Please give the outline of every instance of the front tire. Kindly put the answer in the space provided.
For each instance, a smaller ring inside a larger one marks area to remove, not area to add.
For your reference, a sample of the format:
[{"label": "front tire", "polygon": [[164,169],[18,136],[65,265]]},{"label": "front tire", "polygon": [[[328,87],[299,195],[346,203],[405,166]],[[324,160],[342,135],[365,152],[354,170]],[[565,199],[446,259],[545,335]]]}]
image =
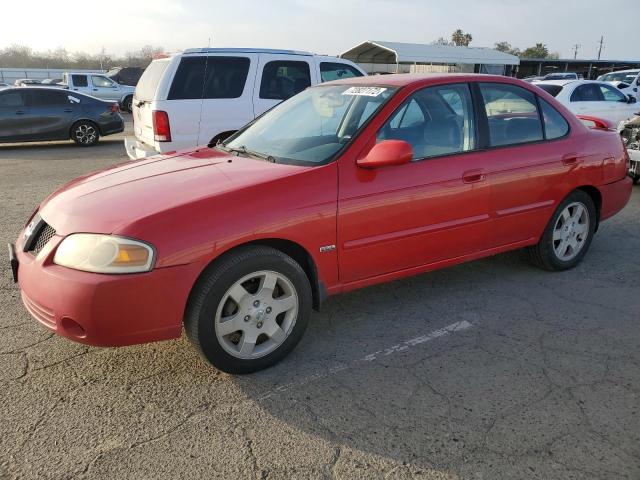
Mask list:
[{"label": "front tire", "polygon": [[83,120],[74,124],[71,129],[71,138],[77,145],[85,147],[93,146],[99,142],[99,130],[97,125],[91,121]]},{"label": "front tire", "polygon": [[558,271],[570,269],[578,265],[589,249],[595,230],[597,219],[597,212],[593,201],[587,193],[581,190],[576,190],[563,200],[554,213],[538,243],[528,249],[532,263],[541,268],[552,271]]},{"label": "front tire", "polygon": [[300,340],[308,324],[312,307],[312,294],[309,280],[301,266],[288,255],[269,247],[258,246],[241,248],[213,265],[201,276],[190,296],[185,319],[185,329],[190,340],[208,362],[220,370],[234,374],[244,374],[254,372],[271,366],[286,356]]},{"label": "front tire", "polygon": [[127,112],[132,113],[132,110],[133,96],[129,96],[125,98],[122,104],[122,106],[123,110]]}]

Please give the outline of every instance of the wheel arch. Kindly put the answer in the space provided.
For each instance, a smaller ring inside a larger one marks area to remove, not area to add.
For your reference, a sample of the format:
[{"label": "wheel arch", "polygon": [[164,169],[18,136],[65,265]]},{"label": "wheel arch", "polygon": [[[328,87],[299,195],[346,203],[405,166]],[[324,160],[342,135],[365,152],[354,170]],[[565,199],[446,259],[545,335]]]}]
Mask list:
[{"label": "wheel arch", "polygon": [[595,187],[591,185],[584,185],[575,189],[583,191],[589,195],[594,203],[596,210],[596,222],[595,231],[597,231],[599,226],[602,204],[602,195],[600,191]]},{"label": "wheel arch", "polygon": [[279,238],[264,238],[242,243],[235,245],[219,254],[205,266],[198,276],[191,289],[191,293],[205,273],[215,266],[223,259],[232,254],[239,249],[254,246],[265,246],[273,248],[291,257],[301,266],[308,278],[311,286],[312,294],[312,303],[314,310],[319,311],[322,303],[326,299],[327,295],[325,286],[320,280],[316,263],[308,250],[298,243],[290,240]]},{"label": "wheel arch", "polygon": [[104,135],[101,127],[98,122],[90,118],[85,117],[81,117],[81,118],[74,119],[69,128],[69,138],[72,138],[72,134],[74,126],[78,123],[84,121],[92,123],[97,128],[100,135]]}]

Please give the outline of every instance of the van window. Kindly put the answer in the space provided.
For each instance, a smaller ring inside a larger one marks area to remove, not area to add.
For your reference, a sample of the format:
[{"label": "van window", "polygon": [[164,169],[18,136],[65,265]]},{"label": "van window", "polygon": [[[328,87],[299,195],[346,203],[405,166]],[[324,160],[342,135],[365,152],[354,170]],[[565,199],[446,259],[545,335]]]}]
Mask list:
[{"label": "van window", "polygon": [[206,63],[206,56],[194,57],[190,56],[182,58],[175,75],[168,96],[168,100],[181,99],[201,99],[203,94],[203,88]]},{"label": "van window", "polygon": [[245,57],[222,57],[212,56],[207,58],[206,70],[205,74],[206,78],[204,89],[204,99],[229,98],[239,98],[243,93],[250,66],[250,59]]},{"label": "van window", "polygon": [[294,61],[270,61],[264,67],[261,81],[260,94],[260,98],[267,99],[285,100],[302,91],[311,85],[310,71],[308,62]]},{"label": "van window", "polygon": [[347,64],[336,62],[320,62],[321,81],[324,82],[340,79],[364,76],[361,71]]},{"label": "van window", "polygon": [[88,85],[87,75],[72,75],[72,78],[73,86],[78,87],[87,87]]},{"label": "van window", "polygon": [[169,64],[169,59],[165,60],[161,60],[153,61],[144,71],[136,87],[135,94],[136,99],[150,101],[154,99],[157,88],[164,73]]},{"label": "van window", "polygon": [[543,140],[543,130],[537,106],[536,97],[533,93],[523,88],[514,85],[502,84],[479,83],[480,88],[484,103],[489,126],[490,142],[492,146],[512,145]]}]

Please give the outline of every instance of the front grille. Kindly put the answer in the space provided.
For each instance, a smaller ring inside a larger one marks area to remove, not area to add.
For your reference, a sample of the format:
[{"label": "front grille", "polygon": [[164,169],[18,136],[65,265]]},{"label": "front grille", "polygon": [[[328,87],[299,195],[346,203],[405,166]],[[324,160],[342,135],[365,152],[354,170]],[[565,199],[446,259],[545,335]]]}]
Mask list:
[{"label": "front grille", "polygon": [[33,241],[32,247],[28,250],[35,255],[37,255],[51,239],[55,235],[56,231],[49,225],[45,224],[36,235],[35,243]]}]

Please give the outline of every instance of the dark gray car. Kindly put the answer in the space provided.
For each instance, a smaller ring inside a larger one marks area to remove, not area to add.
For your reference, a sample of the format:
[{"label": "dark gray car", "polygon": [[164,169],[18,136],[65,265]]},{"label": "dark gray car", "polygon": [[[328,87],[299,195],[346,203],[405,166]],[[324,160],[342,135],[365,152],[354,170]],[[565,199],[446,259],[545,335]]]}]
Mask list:
[{"label": "dark gray car", "polygon": [[117,103],[102,100],[75,92],[44,87],[11,87],[0,90],[0,143],[64,140],[71,139],[81,146],[95,145],[101,136],[118,133],[124,131],[124,120],[120,114]]}]

